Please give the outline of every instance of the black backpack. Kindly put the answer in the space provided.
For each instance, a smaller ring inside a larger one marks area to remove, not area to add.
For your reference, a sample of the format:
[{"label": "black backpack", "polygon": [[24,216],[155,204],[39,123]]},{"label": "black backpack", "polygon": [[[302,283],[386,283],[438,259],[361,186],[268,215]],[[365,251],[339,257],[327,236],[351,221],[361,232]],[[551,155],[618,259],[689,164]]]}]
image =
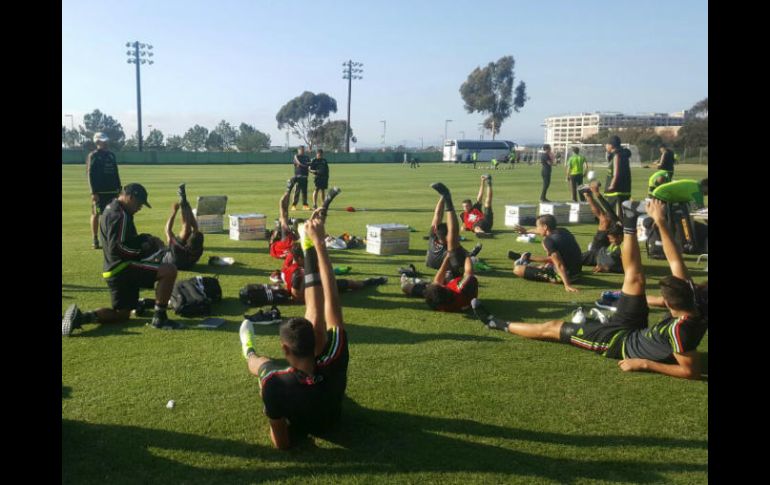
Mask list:
[{"label": "black backpack", "polygon": [[188,317],[206,316],[211,314],[211,303],[221,301],[222,297],[222,291],[218,279],[210,277],[196,276],[196,277],[181,281],[176,282],[169,301],[169,304],[177,315]]},{"label": "black backpack", "polygon": [[245,305],[253,307],[268,305],[272,305],[287,304],[291,302],[291,296],[289,292],[282,288],[272,287],[262,284],[248,284],[239,291],[239,300]]}]

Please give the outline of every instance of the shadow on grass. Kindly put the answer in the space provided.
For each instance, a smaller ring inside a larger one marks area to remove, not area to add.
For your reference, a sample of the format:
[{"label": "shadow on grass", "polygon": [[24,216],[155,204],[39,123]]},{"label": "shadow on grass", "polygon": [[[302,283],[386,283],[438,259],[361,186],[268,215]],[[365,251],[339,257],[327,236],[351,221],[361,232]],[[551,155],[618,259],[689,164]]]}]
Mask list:
[{"label": "shadow on grass", "polygon": [[62,284],[62,291],[71,292],[94,292],[103,291],[107,289],[107,285],[97,287],[89,286],[85,286],[69,284]]},{"label": "shadow on grass", "polygon": [[[577,435],[509,428],[463,419],[429,417],[399,412],[367,409],[348,399],[343,404],[343,420],[337,429],[320,437],[340,446],[332,449],[316,447],[313,437],[302,440],[289,452],[278,451],[265,446],[227,439],[211,438],[193,434],[120,425],[96,424],[66,419],[62,420],[62,483],[103,483],[105,477],[118,477],[131,483],[169,482],[182,483],[251,483],[269,481],[338,480],[345,475],[364,474],[395,478],[393,474],[432,473],[444,475],[451,473],[498,473],[532,479],[545,479],[562,483],[591,480],[614,482],[659,483],[667,481],[666,473],[707,472],[708,465],[672,459],[664,463],[627,459],[601,459],[601,450],[634,447],[675,450],[686,449],[707,450],[707,441],[668,438],[655,436]],[[549,445],[593,448],[585,451],[573,451],[574,458],[558,458],[519,451],[522,441]],[[491,438],[511,441],[503,447],[483,444],[478,441]],[[197,465],[197,454],[206,456],[206,463],[219,463],[215,469]],[[266,427],[245,423],[248,433],[255,434]],[[235,460],[246,462],[227,466]]]},{"label": "shadow on grass", "polygon": [[[405,213],[433,213],[435,209],[431,208],[363,208],[356,208],[356,212],[382,212]],[[349,212],[344,208],[330,208],[328,212]]]},{"label": "shadow on grass", "polygon": [[503,341],[505,339],[501,338],[454,333],[417,333],[406,330],[386,327],[380,327],[364,325],[356,323],[347,323],[346,326],[349,329],[350,341],[355,344],[416,344],[435,341],[460,341],[493,342]]},{"label": "shadow on grass", "polygon": [[206,247],[206,253],[201,260],[205,266],[209,257],[216,255],[221,257],[228,256],[232,253],[247,253],[268,254],[269,250],[267,246],[267,242],[264,240],[258,240],[254,241],[248,241],[261,245],[258,247],[244,247],[240,246],[226,247]]}]

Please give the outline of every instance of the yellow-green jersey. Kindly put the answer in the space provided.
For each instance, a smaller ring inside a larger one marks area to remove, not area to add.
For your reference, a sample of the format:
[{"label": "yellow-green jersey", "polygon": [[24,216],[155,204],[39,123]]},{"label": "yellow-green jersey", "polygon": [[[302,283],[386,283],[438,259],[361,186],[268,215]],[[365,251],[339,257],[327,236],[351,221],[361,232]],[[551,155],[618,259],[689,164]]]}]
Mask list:
[{"label": "yellow-green jersey", "polygon": [[584,166],[586,163],[586,159],[584,156],[575,154],[571,156],[568,160],[569,171],[569,175],[584,175]]}]

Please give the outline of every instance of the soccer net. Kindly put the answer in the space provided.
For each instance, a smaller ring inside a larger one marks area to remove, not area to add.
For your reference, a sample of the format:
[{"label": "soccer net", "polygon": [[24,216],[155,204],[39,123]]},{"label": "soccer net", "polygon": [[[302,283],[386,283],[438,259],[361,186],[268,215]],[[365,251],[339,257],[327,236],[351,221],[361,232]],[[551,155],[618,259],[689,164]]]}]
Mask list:
[{"label": "soccer net", "polygon": [[[570,144],[562,155],[563,160],[567,160],[572,154],[572,147],[578,147],[581,155],[585,156],[591,169],[604,168],[607,166],[607,152],[604,144],[585,144],[578,143],[574,144]],[[622,144],[621,146],[630,150],[631,154],[630,165],[633,167],[641,167],[641,160],[637,146],[628,144]]]}]

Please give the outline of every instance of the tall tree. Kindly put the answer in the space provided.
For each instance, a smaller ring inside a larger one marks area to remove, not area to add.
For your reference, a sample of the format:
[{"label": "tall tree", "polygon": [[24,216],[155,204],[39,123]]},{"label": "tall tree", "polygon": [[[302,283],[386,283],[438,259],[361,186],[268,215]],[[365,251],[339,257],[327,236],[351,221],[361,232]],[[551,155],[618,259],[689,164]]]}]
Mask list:
[{"label": "tall tree", "polygon": [[128,151],[138,151],[138,132],[135,132],[135,134],[131,136],[128,140],[126,140],[123,146],[123,150]]},{"label": "tall tree", "polygon": [[[337,120],[328,122],[311,132],[310,136],[311,142],[315,145],[319,145],[328,150],[342,150],[345,146],[345,138],[347,122],[344,120]],[[352,127],[350,131],[352,141],[354,141]]]},{"label": "tall tree", "polygon": [[209,132],[207,128],[201,126],[196,124],[196,125],[188,130],[183,137],[183,148],[188,151],[201,151],[205,147]]},{"label": "tall tree", "polygon": [[477,67],[469,75],[467,79],[460,87],[460,94],[465,104],[464,107],[468,113],[480,112],[489,115],[484,121],[484,127],[491,130],[493,139],[500,131],[501,124],[515,111],[519,112],[528,99],[526,92],[526,85],[522,80],[515,89],[515,97],[513,87],[515,78],[514,73],[514,66],[515,62],[513,56],[504,56],[495,63],[491,62],[484,68]]},{"label": "tall tree", "polygon": [[216,126],[212,132],[217,134],[221,137],[222,141],[222,146],[224,151],[232,151],[235,149],[238,133],[227,121],[223,120]]},{"label": "tall tree", "polygon": [[84,115],[84,121],[85,127],[81,126],[79,128],[80,133],[86,141],[91,141],[95,132],[104,132],[108,137],[110,141],[110,147],[115,150],[120,150],[125,142],[125,134],[121,125],[114,118],[95,109],[92,113]]},{"label": "tall tree", "polygon": [[209,134],[206,140],[206,150],[212,152],[221,152],[224,148],[223,139],[221,135],[214,131],[209,133]]},{"label": "tall tree", "polygon": [[262,149],[269,149],[271,141],[270,136],[256,129],[252,126],[242,122],[239,127],[238,137],[237,135],[236,145],[239,152],[256,152]]},{"label": "tall tree", "polygon": [[177,135],[170,135],[166,140],[165,148],[169,151],[183,151],[184,141],[182,137]]},{"label": "tall tree", "polygon": [[282,129],[287,125],[296,136],[302,139],[306,145],[311,146],[310,133],[314,130],[318,129],[328,118],[330,114],[337,111],[337,104],[335,99],[323,93],[315,94],[306,90],[299,96],[291,100],[281,108],[276,116],[278,124],[278,129]]},{"label": "tall tree", "polygon": [[144,141],[144,145],[147,149],[156,151],[160,151],[164,150],[164,135],[160,130],[156,129],[152,129]]}]

